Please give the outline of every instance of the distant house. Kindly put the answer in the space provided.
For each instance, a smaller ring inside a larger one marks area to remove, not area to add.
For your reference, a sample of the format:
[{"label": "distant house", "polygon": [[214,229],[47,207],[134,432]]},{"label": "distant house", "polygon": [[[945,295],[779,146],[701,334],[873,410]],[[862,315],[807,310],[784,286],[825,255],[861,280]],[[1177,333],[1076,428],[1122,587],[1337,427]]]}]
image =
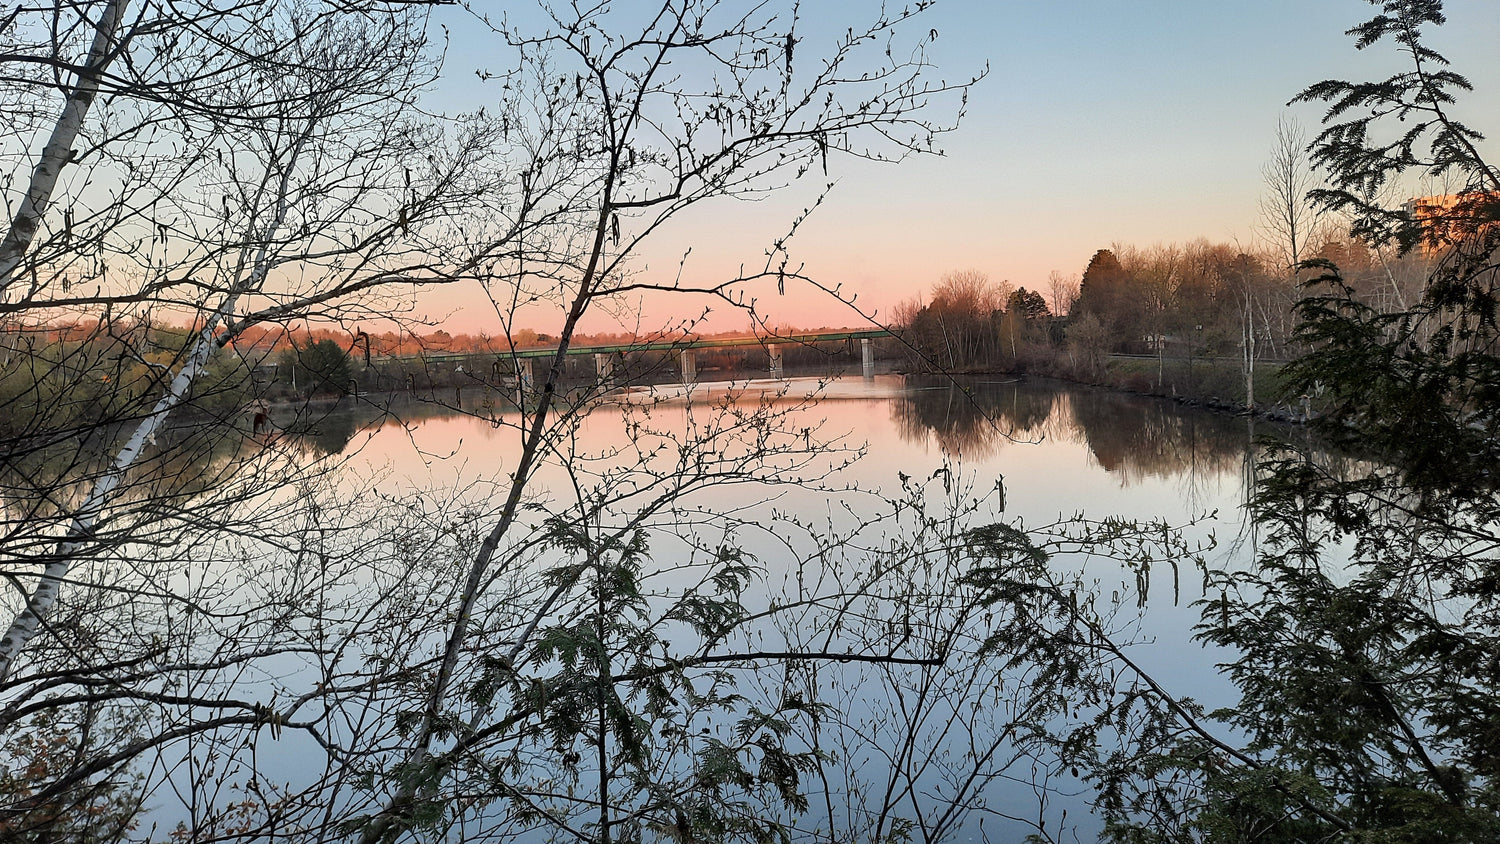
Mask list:
[{"label": "distant house", "polygon": [[1403,204],[1403,210],[1421,226],[1421,236],[1416,246],[1429,255],[1447,250],[1470,236],[1494,227],[1500,218],[1500,194],[1493,192],[1474,192],[1472,193],[1436,195],[1414,198]]}]

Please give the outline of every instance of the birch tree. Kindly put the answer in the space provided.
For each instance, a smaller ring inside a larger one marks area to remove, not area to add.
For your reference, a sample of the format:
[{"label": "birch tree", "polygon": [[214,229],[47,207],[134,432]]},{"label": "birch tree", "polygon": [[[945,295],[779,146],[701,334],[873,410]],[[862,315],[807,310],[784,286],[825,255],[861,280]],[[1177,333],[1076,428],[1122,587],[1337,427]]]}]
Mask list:
[{"label": "birch tree", "polygon": [[[143,17],[113,44],[109,27],[99,25],[89,61],[73,88],[9,231],[7,261],[23,269],[4,301],[15,335],[43,335],[50,320],[88,319],[97,338],[124,335],[154,319],[187,319],[194,328],[193,339],[135,379],[133,400],[86,424],[94,430],[123,426],[122,440],[56,483],[83,493],[49,518],[32,508],[11,521],[6,545],[27,602],[0,642],[0,675],[6,674],[43,622],[71,565],[102,539],[101,520],[121,495],[121,486],[203,375],[210,359],[250,326],[365,305],[358,297],[416,273],[441,281],[475,258],[457,251],[458,263],[441,265],[430,256],[435,222],[458,211],[459,179],[470,179],[486,136],[470,129],[445,151],[436,132],[405,119],[413,94],[434,72],[423,57],[426,35],[420,16],[404,13],[298,14],[255,5],[234,35],[236,76],[219,67],[189,81],[212,87],[212,94],[193,89],[164,114],[154,98],[171,86],[161,82],[144,103],[125,103],[83,130],[90,80],[102,76],[104,59],[130,64],[128,48],[150,49],[145,37],[175,24],[182,40],[206,37],[223,16],[209,9],[182,22]],[[59,446],[76,429],[42,402],[35,385],[54,373],[37,372],[8,397],[12,413],[31,422],[10,445],[11,457]],[[89,179],[59,197],[51,145],[84,135],[103,135],[87,155],[69,156],[68,167],[90,166]],[[130,537],[129,520],[121,512],[110,516],[113,535]],[[62,221],[41,241],[34,238],[42,219]],[[19,574],[34,561],[44,568],[35,581]],[[98,6],[116,19],[122,4]],[[142,355],[126,340],[119,355]],[[276,275],[291,266],[304,281]],[[120,96],[138,93],[122,79]]]},{"label": "birch tree", "polygon": [[[250,439],[244,413],[256,354],[234,347],[251,327],[391,312],[403,302],[382,293],[393,285],[472,278],[510,229],[487,206],[497,130],[461,118],[439,124],[414,109],[437,70],[423,9],[413,5],[253,3],[233,7],[106,3],[19,10],[0,25],[8,41],[6,94],[39,132],[14,124],[3,151],[11,167],[1,332],[5,338],[4,429],[0,445],[0,569],[6,581],[6,632],[0,646],[0,728],[12,733],[38,723],[71,724],[69,762],[4,805],[6,827],[46,835],[52,806],[73,806],[106,783],[162,767],[197,742],[219,748],[223,731],[266,723],[266,703],[231,692],[232,679],[260,660],[310,649],[269,633],[327,609],[301,592],[328,567],[297,575],[330,523],[315,493],[318,473],[289,438]],[[287,579],[254,599],[245,575],[273,558],[287,563]],[[454,221],[471,217],[493,223],[466,230]]]},{"label": "birch tree", "polygon": [[[74,146],[90,109],[101,88],[101,79],[108,71],[121,45],[119,33],[121,20],[125,13],[126,0],[100,4],[80,15],[76,22],[85,33],[91,27],[93,31],[87,52],[74,76],[73,84],[65,89],[63,110],[39,155],[29,183],[0,245],[0,297],[4,297],[40,229],[59,177],[74,157]],[[20,18],[19,9],[6,22],[4,33],[13,44],[27,26]],[[88,21],[88,12],[98,16]],[[19,65],[24,59],[11,59]]]}]

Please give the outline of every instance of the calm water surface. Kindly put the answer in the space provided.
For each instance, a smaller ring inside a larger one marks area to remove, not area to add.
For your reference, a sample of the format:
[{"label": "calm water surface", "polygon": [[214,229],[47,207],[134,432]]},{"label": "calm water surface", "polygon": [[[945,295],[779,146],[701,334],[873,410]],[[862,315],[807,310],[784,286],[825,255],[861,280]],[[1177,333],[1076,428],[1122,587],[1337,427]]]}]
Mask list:
[{"label": "calm water surface", "polygon": [[[820,479],[815,490],[737,482],[692,493],[684,503],[762,526],[763,532],[741,531],[738,535],[769,573],[768,584],[786,583],[795,564],[795,542],[773,534],[773,511],[841,529],[901,492],[903,480],[950,476],[977,495],[1003,485],[1004,516],[1037,526],[1082,514],[1090,518],[1160,519],[1182,527],[1189,540],[1204,546],[1208,565],[1235,566],[1249,558],[1251,538],[1242,510],[1256,421],[1186,409],[1169,402],[1041,382],[998,378],[926,383],[887,376],[870,380],[847,379],[827,385],[815,406],[794,401],[819,385],[801,380],[768,388],[788,393],[777,405],[788,415],[779,428],[832,444],[827,453],[787,468],[788,474],[818,475],[859,451],[862,457]],[[436,415],[359,430],[356,421],[329,420],[329,449],[351,436],[347,484],[356,495],[460,488],[481,499],[502,484],[520,452],[516,429],[463,415]],[[640,459],[640,449],[721,433],[728,410],[766,400],[764,385],[730,391],[722,385],[700,385],[688,396],[670,391],[637,395],[595,408],[553,455],[554,462],[539,474],[537,490],[553,507],[564,508],[582,481],[608,476],[612,466]],[[1176,580],[1163,571],[1153,577],[1131,655],[1176,694],[1190,696],[1212,708],[1233,702],[1232,692],[1212,668],[1221,657],[1190,640],[1201,582],[1196,570],[1184,567]],[[1057,791],[1043,811],[1055,815],[1065,808],[1085,841],[1098,826],[1087,818],[1085,789],[1077,782],[1053,782]],[[1037,816],[1036,798],[1029,786],[993,785],[992,806],[1023,817]],[[966,825],[965,836],[1020,837],[1031,829],[993,816]],[[1096,566],[1099,592],[1117,597],[1132,592],[1136,583],[1116,566]],[[1058,564],[1088,567],[1089,561],[1069,560]]]}]

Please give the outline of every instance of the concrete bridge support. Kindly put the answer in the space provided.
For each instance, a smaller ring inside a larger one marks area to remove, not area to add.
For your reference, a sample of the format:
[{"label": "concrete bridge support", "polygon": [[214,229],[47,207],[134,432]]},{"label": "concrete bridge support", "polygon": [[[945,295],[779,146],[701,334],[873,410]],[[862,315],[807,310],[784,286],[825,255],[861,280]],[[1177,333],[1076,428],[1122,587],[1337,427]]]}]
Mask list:
[{"label": "concrete bridge support", "polygon": [[770,358],[770,373],[772,378],[779,379],[784,379],[784,373],[783,352],[781,344],[769,344],[767,348]]},{"label": "concrete bridge support", "polygon": [[606,386],[612,386],[615,378],[615,358],[611,353],[594,354],[597,378],[600,384]]},{"label": "concrete bridge support", "polygon": [[516,361],[517,377],[517,405],[524,408],[527,396],[535,391],[535,382],[533,362],[533,358],[521,358]]},{"label": "concrete bridge support", "polygon": [[872,379],[874,376],[874,367],[873,344],[871,338],[861,338],[862,375],[866,379]]},{"label": "concrete bridge support", "polygon": [[694,350],[690,349],[683,349],[680,353],[680,361],[682,377],[682,382],[686,385],[692,385],[696,383],[696,356]]}]

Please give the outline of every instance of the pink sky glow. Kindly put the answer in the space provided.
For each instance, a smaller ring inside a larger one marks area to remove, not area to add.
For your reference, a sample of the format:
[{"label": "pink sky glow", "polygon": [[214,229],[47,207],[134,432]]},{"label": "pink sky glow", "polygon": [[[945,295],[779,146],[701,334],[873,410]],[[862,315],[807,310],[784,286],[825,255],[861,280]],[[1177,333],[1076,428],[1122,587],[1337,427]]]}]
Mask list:
[{"label": "pink sky glow", "polygon": [[[969,119],[942,142],[944,157],[917,157],[897,166],[830,160],[831,196],[791,242],[793,259],[827,286],[838,286],[866,312],[885,318],[896,303],[923,294],[947,270],[978,269],[995,281],[1046,291],[1049,272],[1080,273],[1095,250],[1117,242],[1144,246],[1197,239],[1255,245],[1261,167],[1269,154],[1278,118],[1289,115],[1314,135],[1322,113],[1318,107],[1285,105],[1306,85],[1326,78],[1375,79],[1399,66],[1388,44],[1359,53],[1343,31],[1373,15],[1374,7],[1361,0],[1238,0],[1226,3],[1092,0],[1034,3],[941,0],[930,23],[941,32],[933,53],[945,78],[967,77],[989,63],[990,73],[971,96]],[[633,267],[646,278],[672,278],[690,245],[684,278],[717,281],[764,262],[765,250],[808,199],[800,185],[785,196],[757,203],[725,202],[697,207],[646,247]],[[1431,44],[1475,85],[1460,105],[1460,117],[1483,132],[1500,109],[1500,10],[1492,0],[1451,0],[1448,25],[1432,33]],[[857,326],[862,317],[819,291],[791,286],[780,296],[771,281],[756,288],[757,305],[772,324]],[[712,302],[644,301],[635,317],[594,313],[584,331],[656,330],[708,307],[715,309],[704,331],[746,328],[746,315]],[[447,289],[424,295],[419,309],[454,332],[499,331],[493,312],[472,289]],[[480,48],[456,36],[448,55],[450,75],[471,74]],[[844,4],[819,4],[815,12],[833,32]],[[547,332],[557,315],[540,312],[520,323]]]}]

